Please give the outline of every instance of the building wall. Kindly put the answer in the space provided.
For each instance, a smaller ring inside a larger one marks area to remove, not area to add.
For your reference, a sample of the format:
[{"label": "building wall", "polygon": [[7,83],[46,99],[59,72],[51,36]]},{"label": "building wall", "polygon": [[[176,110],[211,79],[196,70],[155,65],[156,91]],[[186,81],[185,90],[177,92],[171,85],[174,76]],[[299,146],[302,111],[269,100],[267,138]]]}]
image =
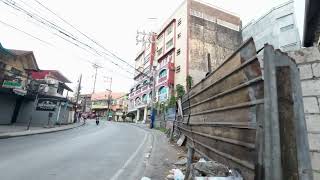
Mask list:
[{"label": "building wall", "polygon": [[[173,16],[176,20],[175,39],[175,46],[174,59],[175,69],[174,82],[174,86],[175,88],[177,84],[183,85],[185,88],[186,86],[187,66],[187,48],[188,28],[187,6],[187,2],[186,0],[174,14]],[[180,48],[180,53],[181,54],[177,55],[177,52]],[[180,67],[180,71],[179,72],[177,71],[178,67]],[[180,19],[181,21],[180,25],[178,25]],[[180,34],[180,36],[178,39],[178,34]]]},{"label": "building wall", "polygon": [[[50,125],[52,125],[56,122],[61,122],[61,124],[67,124],[72,123],[73,115],[72,117],[73,112],[69,109],[65,109],[63,105],[60,110],[59,119],[57,119],[59,109],[58,105],[54,112],[53,110],[52,112],[53,114],[50,120]],[[29,121],[31,112],[34,107],[34,101],[32,100],[27,100],[25,99],[22,104],[17,118],[17,123],[27,124]],[[47,125],[48,119],[49,111],[35,111],[32,115],[32,125],[40,126],[44,126]]]},{"label": "building wall", "polygon": [[266,42],[272,45],[276,48],[280,49],[283,51],[290,51],[300,49],[301,45],[299,34],[296,22],[294,11],[294,1],[290,1],[286,3],[272,9],[266,14],[256,21],[253,21],[243,28],[242,31],[243,41],[253,36],[257,50],[261,49]]},{"label": "building wall", "polygon": [[189,21],[190,36],[189,43],[189,75],[192,77],[193,85],[201,81],[205,76],[208,71],[208,53],[210,55],[212,70],[216,69],[221,63],[239,47],[242,41],[241,37],[241,33],[239,32],[241,24],[240,18],[228,12],[226,12],[215,7],[197,2],[198,1],[191,1]]},{"label": "building wall", "polygon": [[11,121],[15,106],[16,102],[16,97],[12,96],[13,95],[4,94],[0,94],[0,125],[4,125],[12,123],[11,122]]},{"label": "building wall", "polygon": [[311,159],[314,172],[314,179],[319,179],[320,175],[320,54],[319,50],[315,47],[308,48],[304,48],[296,51],[289,52],[289,56],[295,59],[298,65],[300,71],[300,75],[304,105],[305,117],[307,128],[309,140],[310,152]]}]

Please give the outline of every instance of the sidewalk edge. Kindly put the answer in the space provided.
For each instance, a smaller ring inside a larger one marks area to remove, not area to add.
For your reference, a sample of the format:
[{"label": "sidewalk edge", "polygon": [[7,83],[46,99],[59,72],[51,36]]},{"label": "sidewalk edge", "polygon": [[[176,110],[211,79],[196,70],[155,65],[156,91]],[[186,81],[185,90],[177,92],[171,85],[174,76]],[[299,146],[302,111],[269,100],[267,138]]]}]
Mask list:
[{"label": "sidewalk edge", "polygon": [[19,134],[7,133],[6,133],[2,135],[0,133],[0,139],[5,139],[24,136],[29,136],[33,135],[40,134],[52,133],[61,131],[73,129],[84,125],[83,121],[82,123],[78,124],[78,125],[66,128],[63,128],[51,130],[50,129],[38,132],[32,132],[32,131],[24,133]]}]

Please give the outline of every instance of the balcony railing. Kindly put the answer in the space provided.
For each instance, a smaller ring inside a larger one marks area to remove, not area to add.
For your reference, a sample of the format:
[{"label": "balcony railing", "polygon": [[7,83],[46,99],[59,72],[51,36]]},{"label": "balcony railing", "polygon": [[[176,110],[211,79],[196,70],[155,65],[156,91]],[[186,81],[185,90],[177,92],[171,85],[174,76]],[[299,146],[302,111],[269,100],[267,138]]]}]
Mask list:
[{"label": "balcony railing", "polygon": [[158,79],[158,83],[160,83],[166,80],[167,78],[167,76],[163,76],[165,77],[162,77]]}]

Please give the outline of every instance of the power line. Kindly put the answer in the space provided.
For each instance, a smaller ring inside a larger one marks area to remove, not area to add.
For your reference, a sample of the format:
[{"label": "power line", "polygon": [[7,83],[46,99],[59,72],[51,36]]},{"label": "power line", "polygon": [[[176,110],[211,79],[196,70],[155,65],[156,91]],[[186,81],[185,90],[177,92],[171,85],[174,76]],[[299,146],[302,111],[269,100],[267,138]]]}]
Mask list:
[{"label": "power line", "polygon": [[[122,59],[109,50],[107,49],[99,43],[93,39],[82,32],[70,23],[61,17],[56,13],[51,10],[47,7],[37,0],[33,0],[35,1],[44,8],[48,10],[50,12],[56,16],[64,22],[70,26],[78,32],[87,38],[100,47],[118,59],[134,69],[135,69],[135,67],[126,61]],[[108,53],[107,55],[109,55]]]},{"label": "power line", "polygon": [[[84,50],[85,49],[78,44],[76,43],[79,43],[83,45],[91,50],[98,55],[108,60],[115,65],[119,67],[129,73],[132,74],[132,73],[127,70],[123,69],[125,68],[123,67],[111,60],[103,56],[99,51],[87,44],[75,38],[71,33],[67,32],[67,33],[62,30],[64,28],[62,28],[47,20],[44,20],[47,22],[44,22],[42,17],[36,14],[32,13],[29,12],[18,5],[17,4],[15,1],[8,1],[1,0],[2,2],[16,10],[22,12],[31,18],[52,29],[53,29],[64,36],[66,36],[67,37],[62,37],[62,36],[55,33],[54,34],[63,39]],[[67,40],[67,38],[70,38],[74,41]],[[46,23],[49,22],[50,24]]]},{"label": "power line", "polygon": [[26,32],[15,27],[4,22],[0,20],[0,24],[1,23],[16,30],[25,34],[29,36],[42,42],[48,45],[52,46],[54,45],[50,43],[41,39],[30,34]]},{"label": "power line", "polygon": [[[41,6],[56,16],[61,20],[70,26],[78,32],[84,36],[88,39],[90,40],[101,48],[109,53],[114,57],[128,65],[130,67],[147,77],[149,76],[147,75],[143,72],[138,69],[137,69],[132,65],[126,61],[119,57],[111,51],[107,49],[102,45],[93,39],[82,32],[70,23],[61,17],[56,13],[54,12],[46,6],[42,4],[42,3],[37,0],[33,0],[36,2]],[[110,56],[109,54],[102,52],[103,53],[109,56]]]},{"label": "power line", "polygon": [[[51,46],[57,48],[58,50],[58,47],[48,42],[36,37],[35,36],[13,26],[0,20],[0,24],[1,23],[20,32],[21,32],[39,41]],[[86,59],[84,59],[80,57],[78,57],[79,59],[91,64],[95,64],[93,62]],[[132,78],[127,76],[120,73],[118,73],[119,75],[129,79],[133,79]],[[100,66],[103,68],[110,71],[112,70],[107,68],[104,66]],[[72,43],[74,42],[69,42]],[[81,48],[83,47],[78,47]],[[85,48],[84,50],[86,50]]]}]

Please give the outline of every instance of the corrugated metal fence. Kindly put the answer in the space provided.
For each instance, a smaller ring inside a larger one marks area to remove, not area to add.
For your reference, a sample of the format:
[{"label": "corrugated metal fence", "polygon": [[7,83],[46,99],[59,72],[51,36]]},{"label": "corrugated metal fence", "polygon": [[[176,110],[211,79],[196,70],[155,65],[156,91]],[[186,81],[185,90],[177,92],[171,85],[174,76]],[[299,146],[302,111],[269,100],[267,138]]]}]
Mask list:
[{"label": "corrugated metal fence", "polygon": [[[259,62],[253,40],[249,39],[218,68],[206,78],[192,88],[181,100],[181,107],[182,111],[175,122],[175,126],[187,137],[187,144],[200,154],[208,158],[225,164],[230,167],[239,169],[246,179],[286,179],[289,177],[300,177],[292,179],[312,179],[310,163],[285,159],[290,157],[286,153],[296,157],[303,155],[308,156],[305,152],[308,148],[308,144],[306,136],[305,123],[303,117],[303,108],[301,99],[298,92],[301,85],[297,83],[295,71],[297,70],[293,61],[287,59],[282,61],[283,57],[274,59],[273,49],[268,46],[264,53],[269,53],[269,59],[264,59],[264,66],[268,66],[263,72]],[[281,62],[285,67],[289,67],[289,72],[278,67],[277,61]],[[298,165],[294,167],[283,166],[285,161]],[[288,126],[282,122],[293,123],[292,129],[288,130]],[[291,84],[285,83],[281,77],[289,78],[288,82],[292,82]],[[277,107],[287,107],[289,112],[278,113],[285,110]],[[285,131],[292,134],[289,136],[283,136]],[[293,110],[299,108],[302,110],[296,113]],[[290,149],[299,149],[299,151],[290,151]],[[280,91],[289,88],[288,92]],[[287,102],[289,98],[291,103],[281,103]],[[306,162],[310,157],[305,157]],[[306,144],[300,144],[304,140]],[[284,97],[287,101],[282,101]],[[286,56],[282,54],[278,56]],[[274,155],[274,159],[270,157]],[[271,167],[272,163],[275,167]],[[306,171],[302,173],[302,169]],[[296,143],[289,143],[292,141]]]}]

